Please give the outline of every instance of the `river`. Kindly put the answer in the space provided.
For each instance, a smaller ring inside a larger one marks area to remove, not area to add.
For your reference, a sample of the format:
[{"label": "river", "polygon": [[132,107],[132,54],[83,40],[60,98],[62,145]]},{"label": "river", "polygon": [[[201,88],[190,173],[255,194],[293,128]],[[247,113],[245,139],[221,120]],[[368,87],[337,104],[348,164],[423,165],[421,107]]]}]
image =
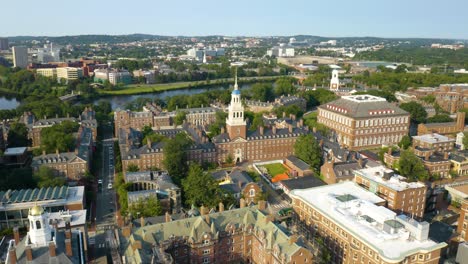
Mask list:
[{"label": "river", "polygon": [[[126,104],[138,98],[156,98],[165,99],[172,96],[185,94],[188,95],[198,94],[204,92],[212,90],[216,90],[229,89],[231,85],[221,85],[217,86],[204,87],[196,88],[192,88],[172,90],[165,91],[152,93],[148,93],[135,95],[120,95],[108,96],[101,98],[97,99],[92,103],[97,104],[99,101],[104,100],[109,101],[113,110],[120,108],[124,108]],[[240,85],[240,89],[246,89],[250,88],[250,84],[244,84]]]},{"label": "river", "polygon": [[8,96],[2,95],[0,97],[0,110],[8,110],[15,109],[21,103],[16,98]]}]

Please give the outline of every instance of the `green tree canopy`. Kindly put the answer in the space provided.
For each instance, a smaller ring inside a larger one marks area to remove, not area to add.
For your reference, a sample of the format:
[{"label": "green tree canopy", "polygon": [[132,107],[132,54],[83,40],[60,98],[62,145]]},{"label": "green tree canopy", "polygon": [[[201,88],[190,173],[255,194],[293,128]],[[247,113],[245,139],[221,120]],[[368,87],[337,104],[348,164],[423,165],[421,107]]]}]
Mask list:
[{"label": "green tree canopy", "polygon": [[252,85],[249,91],[250,97],[251,99],[260,101],[265,102],[274,100],[273,86],[271,84],[267,83],[257,83]]},{"label": "green tree canopy", "polygon": [[15,122],[10,126],[10,130],[8,132],[8,140],[7,138],[8,147],[25,147],[30,145],[30,141],[28,138],[28,131],[26,125],[22,123],[16,122]]},{"label": "green tree canopy", "polygon": [[293,79],[284,77],[277,79],[275,83],[275,87],[274,92],[276,96],[287,95],[291,95],[296,93],[296,89],[293,84]]},{"label": "green tree canopy", "polygon": [[58,186],[64,186],[66,182],[65,178],[58,176],[55,175],[55,171],[51,168],[46,166],[40,166],[39,169],[33,176],[39,188]]},{"label": "green tree canopy", "polygon": [[405,150],[408,149],[408,148],[411,144],[412,143],[411,138],[409,135],[404,135],[406,136],[403,136],[401,140],[398,145],[399,145],[399,147]]},{"label": "green tree canopy", "polygon": [[182,125],[183,123],[186,119],[187,113],[184,111],[177,111],[177,113],[175,117],[174,116],[174,121],[176,125]]},{"label": "green tree canopy", "polygon": [[187,157],[186,150],[192,143],[191,141],[185,133],[178,133],[173,139],[169,139],[165,144],[163,149],[164,157],[163,162],[164,166],[176,183],[180,183],[181,179],[185,177],[188,170]]},{"label": "green tree canopy", "polygon": [[47,153],[51,153],[57,151],[64,152],[72,150],[74,148],[76,140],[73,133],[77,132],[79,128],[79,124],[75,122],[69,121],[63,121],[62,123],[41,129],[41,148],[47,152]]},{"label": "green tree canopy", "polygon": [[401,175],[406,177],[412,181],[418,181],[418,180],[422,181],[427,180],[429,176],[428,172],[424,166],[422,160],[409,150],[403,150],[401,152],[398,167]]},{"label": "green tree canopy", "polygon": [[306,135],[303,135],[298,138],[294,146],[294,152],[296,156],[305,162],[309,164],[312,169],[318,172],[322,163],[322,159],[321,152],[320,148],[314,136],[310,134]]},{"label": "green tree canopy", "polygon": [[203,170],[201,166],[197,164],[191,164],[189,168],[188,176],[182,180],[182,187],[184,192],[186,205],[192,205],[199,206],[203,205],[207,207],[215,207],[222,201],[226,206],[234,203],[233,196],[225,191],[219,187],[218,183],[214,180],[212,176],[205,172]]},{"label": "green tree canopy", "polygon": [[130,172],[138,172],[139,170],[139,169],[138,165],[134,164],[129,164],[127,167],[127,171]]},{"label": "green tree canopy", "polygon": [[464,132],[463,143],[465,149],[468,149],[468,132]]},{"label": "green tree canopy", "polygon": [[427,123],[440,123],[449,122],[453,122],[453,120],[449,115],[445,114],[437,114],[431,117],[427,118]]},{"label": "green tree canopy", "polygon": [[410,113],[410,116],[412,120],[416,123],[422,123],[426,122],[427,114],[427,113],[422,105],[416,102],[412,101],[413,102],[403,103],[400,106],[400,108]]},{"label": "green tree canopy", "polygon": [[132,204],[128,207],[128,211],[132,214],[133,217],[150,217],[157,216],[162,214],[162,208],[160,202],[157,197],[156,195],[150,195],[150,196],[144,199],[140,199],[136,202]]}]

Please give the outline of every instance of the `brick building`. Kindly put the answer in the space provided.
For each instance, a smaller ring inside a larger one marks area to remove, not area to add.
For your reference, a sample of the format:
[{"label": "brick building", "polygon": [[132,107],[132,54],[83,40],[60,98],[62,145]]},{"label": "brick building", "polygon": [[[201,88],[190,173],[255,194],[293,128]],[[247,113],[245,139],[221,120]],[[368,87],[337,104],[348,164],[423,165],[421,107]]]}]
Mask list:
[{"label": "brick building", "polygon": [[[204,126],[215,120],[215,108],[188,109],[187,122],[180,127],[172,127],[168,128],[156,127],[155,132],[168,136],[174,136],[178,133],[186,133],[194,143],[187,151],[188,160],[200,163],[204,162],[223,163],[230,157],[237,163],[278,159],[282,159],[294,153],[293,147],[296,141],[300,136],[310,133],[308,127],[303,125],[303,120],[298,120],[295,127],[289,123],[287,128],[278,128],[274,126],[267,128],[262,126],[255,130],[248,130],[244,115],[244,108],[241,101],[241,95],[236,82],[231,101],[226,122],[226,128],[221,128],[221,134],[209,139],[204,131]],[[162,163],[164,155],[163,150],[164,143],[149,143],[141,147],[137,129],[143,127],[143,122],[136,123],[124,118],[118,112],[115,116],[116,131],[119,138],[123,169],[125,171],[128,165],[133,163],[139,166],[140,170],[146,170],[154,166],[158,168],[164,168]],[[159,111],[151,105],[146,107],[151,113]],[[131,127],[133,123],[137,128]]]},{"label": "brick building", "polygon": [[398,144],[403,136],[408,134],[410,121],[409,113],[388,102],[383,98],[370,95],[359,95],[355,96],[344,96],[337,100],[325,104],[318,107],[318,114],[317,121],[336,132],[338,136],[338,142],[349,149],[356,150],[379,147],[383,144]]},{"label": "brick building", "polygon": [[341,182],[346,181],[354,181],[354,171],[357,170],[362,169],[366,166],[367,160],[360,159],[356,160],[352,160],[340,162],[336,162],[334,158],[330,158],[332,159],[325,161],[321,168],[321,174],[324,181],[328,184],[332,184]]},{"label": "brick building", "polygon": [[25,112],[20,118],[21,122],[25,124],[28,130],[28,138],[31,139],[33,147],[39,147],[41,144],[41,132],[43,128],[50,127],[54,125],[60,124],[65,121],[78,122],[80,126],[89,128],[92,132],[93,140],[96,141],[97,133],[97,121],[95,118],[95,113],[93,109],[86,107],[82,113],[78,118],[70,117],[69,116],[62,118],[57,117],[55,118],[47,118],[36,120],[36,117],[30,112]]},{"label": "brick building", "polygon": [[298,225],[299,231],[310,239],[321,238],[325,245],[331,252],[332,257],[331,262],[338,263],[402,263],[435,264],[439,263],[441,249],[446,247],[447,243],[436,243],[428,238],[429,230],[429,222],[418,222],[404,215],[400,215],[382,206],[385,200],[351,182],[344,182],[303,190],[295,190],[290,193],[293,201],[294,217],[295,221]]},{"label": "brick building", "polygon": [[442,153],[446,152],[450,152],[452,151],[454,147],[455,139],[445,136],[438,134],[434,133],[432,134],[426,134],[412,137],[412,144],[414,147],[418,147],[427,149],[431,149],[435,152]]},{"label": "brick building", "polygon": [[264,193],[261,187],[258,183],[254,182],[247,172],[235,169],[235,170],[229,172],[224,170],[214,172],[210,175],[217,181],[220,187],[233,195],[237,200],[243,198],[247,204],[253,203],[257,203],[259,198]]},{"label": "brick building", "polygon": [[468,200],[464,199],[461,203],[460,215],[458,221],[457,231],[460,235],[460,237],[459,237],[461,241],[468,241]]},{"label": "brick building", "polygon": [[443,135],[447,135],[452,134],[454,135],[460,132],[463,132],[465,127],[465,112],[458,112],[456,116],[456,121],[454,122],[435,123],[419,124],[417,130],[417,134],[420,135],[435,133]]},{"label": "brick building", "polygon": [[306,163],[300,159],[293,155],[291,155],[284,159],[284,165],[288,167],[292,176],[295,177],[299,176],[300,177],[309,176],[313,176],[313,172],[309,164]]},{"label": "brick building", "polygon": [[56,176],[60,176],[72,181],[81,179],[89,169],[89,164],[85,158],[78,155],[78,153],[73,152],[69,152],[59,153],[58,151],[54,154],[47,154],[43,153],[42,155],[34,157],[31,165],[33,169],[33,172],[37,172],[41,166],[46,166],[52,169]]},{"label": "brick building", "polygon": [[167,112],[163,111],[161,107],[153,103],[148,103],[141,112],[136,112],[128,110],[118,110],[114,112],[115,129],[115,133],[117,136],[121,128],[131,128],[140,130],[145,126],[149,126],[157,129],[166,127],[175,126],[174,119],[178,112],[182,111],[186,112],[186,117],[185,119],[186,123],[203,126],[213,124],[216,120],[216,109],[211,107],[192,108],[182,109],[177,111]]},{"label": "brick building", "polygon": [[121,244],[126,245],[123,249],[122,256],[126,263],[211,263],[289,263],[294,264],[313,263],[313,254],[303,246],[301,240],[296,236],[290,235],[272,221],[272,216],[264,214],[265,202],[257,207],[244,207],[245,202],[241,202],[241,208],[224,211],[224,205],[220,204],[219,212],[209,214],[202,212],[200,216],[171,221],[171,216],[166,214],[167,222],[153,225],[149,225],[132,230],[129,226],[124,227],[121,234]]},{"label": "brick building", "polygon": [[372,192],[385,200],[386,200],[386,207],[400,214],[404,214],[409,215],[417,219],[422,219],[425,211],[426,188],[425,184],[418,182],[407,182],[407,178],[395,174],[393,170],[385,168],[383,165],[378,167],[368,168],[355,171],[355,176],[354,181],[362,187]]}]

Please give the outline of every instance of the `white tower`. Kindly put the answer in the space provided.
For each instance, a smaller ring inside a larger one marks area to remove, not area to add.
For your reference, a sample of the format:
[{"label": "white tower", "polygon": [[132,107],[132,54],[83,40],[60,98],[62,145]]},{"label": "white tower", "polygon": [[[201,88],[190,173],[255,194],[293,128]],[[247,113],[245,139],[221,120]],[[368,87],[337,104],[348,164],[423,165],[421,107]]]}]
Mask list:
[{"label": "white tower", "polygon": [[231,101],[228,110],[228,116],[226,120],[227,131],[231,139],[238,137],[246,138],[246,122],[244,119],[244,108],[242,104],[241,97],[241,93],[238,87],[237,80],[237,69],[236,72],[234,89],[231,95]]},{"label": "white tower", "polygon": [[31,243],[37,246],[46,246],[51,240],[51,228],[49,224],[49,218],[47,214],[42,207],[36,205],[29,210],[28,218],[29,220],[29,230],[28,235],[30,239]]},{"label": "white tower", "polygon": [[330,90],[338,90],[340,86],[339,78],[338,76],[338,72],[335,68],[332,72],[332,77],[330,83]]}]

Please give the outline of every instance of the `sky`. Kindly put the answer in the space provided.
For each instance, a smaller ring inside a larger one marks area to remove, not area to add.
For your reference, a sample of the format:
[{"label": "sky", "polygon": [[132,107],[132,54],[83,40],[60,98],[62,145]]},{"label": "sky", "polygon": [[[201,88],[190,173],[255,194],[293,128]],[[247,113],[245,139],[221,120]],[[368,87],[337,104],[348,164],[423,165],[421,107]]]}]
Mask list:
[{"label": "sky", "polygon": [[215,35],[240,36],[287,36],[300,34],[333,37],[363,36],[468,39],[468,1],[464,0],[338,0],[331,1],[303,0],[186,0],[82,0],[78,1],[60,0],[0,0],[0,36],[55,36],[89,34],[109,34],[114,35],[140,33],[173,36],[177,35],[192,36]]}]

